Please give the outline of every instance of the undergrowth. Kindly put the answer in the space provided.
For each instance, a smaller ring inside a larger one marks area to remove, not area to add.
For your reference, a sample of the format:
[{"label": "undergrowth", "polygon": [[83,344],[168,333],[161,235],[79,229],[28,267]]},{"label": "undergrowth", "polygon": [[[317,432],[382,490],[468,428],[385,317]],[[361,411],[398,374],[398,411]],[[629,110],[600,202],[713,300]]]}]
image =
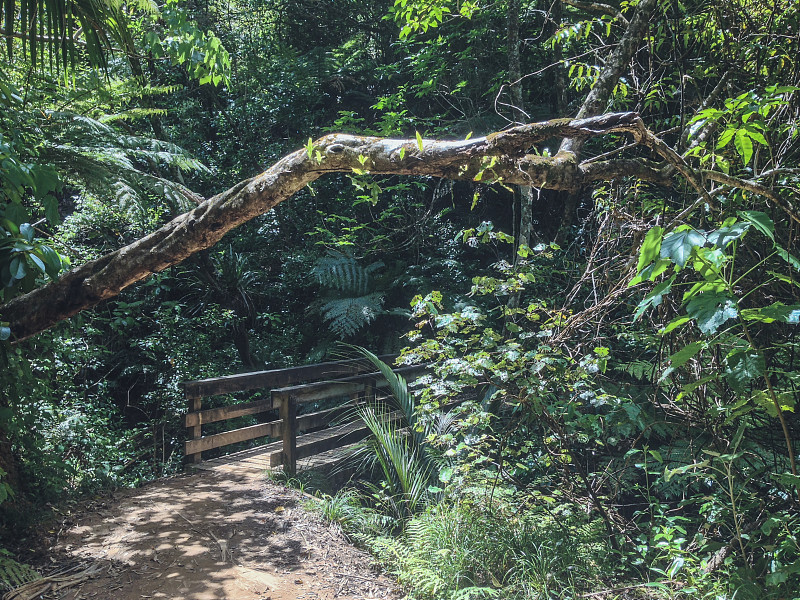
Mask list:
[{"label": "undergrowth", "polygon": [[318,509],[325,518],[339,524],[351,539],[370,550],[407,591],[410,600],[458,600],[488,598],[502,598],[532,600],[555,597],[570,597],[578,590],[596,589],[608,574],[609,565],[605,559],[610,549],[605,541],[602,523],[567,509],[551,514],[535,510],[517,511],[510,503],[493,501],[487,496],[449,500],[432,505],[406,522],[400,532],[392,528],[398,523],[362,503],[364,499],[355,490],[346,490],[324,499]]}]

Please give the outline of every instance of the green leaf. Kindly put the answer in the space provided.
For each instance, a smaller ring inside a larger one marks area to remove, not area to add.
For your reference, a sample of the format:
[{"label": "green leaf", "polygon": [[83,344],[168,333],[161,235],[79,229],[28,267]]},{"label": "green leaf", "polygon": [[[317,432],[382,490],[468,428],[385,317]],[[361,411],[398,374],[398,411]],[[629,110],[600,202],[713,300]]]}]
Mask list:
[{"label": "green leaf", "polygon": [[789,322],[790,316],[800,309],[800,305],[786,305],[779,301],[765,307],[752,309],[743,309],[741,312],[742,319],[748,321],[754,321],[766,323],[771,323],[776,321],[783,322]]},{"label": "green leaf", "polygon": [[744,129],[740,129],[736,131],[734,139],[734,145],[738,153],[742,158],[744,166],[745,165],[749,164],[753,154],[753,142]]},{"label": "green leaf", "polygon": [[733,138],[734,134],[736,133],[736,129],[729,127],[724,131],[720,137],[716,146],[716,149],[721,149],[728,145]]},{"label": "green leaf", "polygon": [[705,334],[715,333],[726,321],[737,317],[738,311],[735,302],[725,294],[707,292],[694,296],[686,305],[687,314],[695,320],[700,330]]},{"label": "green leaf", "polygon": [[667,571],[667,575],[671,580],[677,575],[684,565],[685,560],[683,556],[676,556],[673,560],[670,566]]},{"label": "green leaf", "polygon": [[709,242],[719,248],[724,248],[732,242],[741,238],[751,225],[749,222],[741,222],[731,225],[721,227],[707,234],[707,238]]},{"label": "green leaf", "polygon": [[444,467],[439,473],[439,480],[444,483],[448,483],[452,479],[453,475],[453,467]]},{"label": "green leaf", "polygon": [[27,242],[32,242],[34,237],[35,231],[33,227],[28,223],[22,223],[19,228],[20,234]]},{"label": "green leaf", "polygon": [[5,218],[18,225],[23,223],[30,222],[30,217],[26,208],[16,202],[12,202],[6,206],[4,214]]},{"label": "green leaf", "polygon": [[663,229],[659,226],[655,226],[648,231],[640,249],[638,265],[637,266],[637,272],[641,273],[642,269],[658,258],[660,252],[663,235]]},{"label": "green leaf", "polygon": [[800,261],[797,257],[790,253],[785,249],[779,246],[775,246],[775,250],[777,254],[793,267],[797,270],[800,270]]},{"label": "green leaf", "polygon": [[423,139],[421,135],[418,131],[414,133],[416,133],[416,137],[417,145],[419,149],[420,153],[424,151],[424,148]]},{"label": "green leaf", "polygon": [[[778,417],[778,411],[775,402],[770,394],[763,390],[758,390],[752,397],[753,401],[758,407],[766,412],[772,417]],[[796,400],[792,391],[777,393],[776,398],[780,407],[781,412],[794,412]]]},{"label": "green leaf", "polygon": [[11,275],[12,280],[20,280],[24,278],[27,272],[24,259],[22,256],[18,255],[11,259],[9,266],[9,270]]},{"label": "green leaf", "polygon": [[53,167],[47,166],[37,168],[33,174],[34,178],[34,190],[36,199],[40,200],[58,189],[60,184],[57,172]]},{"label": "green leaf", "polygon": [[661,330],[659,332],[660,335],[665,335],[671,332],[685,324],[691,320],[690,317],[684,316],[675,319],[669,323]]},{"label": "green leaf", "polygon": [[55,250],[48,246],[41,245],[37,250],[37,253],[44,262],[48,276],[52,279],[56,279],[62,268],[62,261],[60,256]]},{"label": "green leaf", "polygon": [[728,354],[726,358],[726,368],[725,373],[729,383],[734,390],[740,393],[743,391],[746,383],[753,379],[763,375],[765,368],[765,363],[762,356],[748,348],[743,350],[735,350]]},{"label": "green leaf", "polygon": [[768,146],[768,143],[762,133],[756,130],[753,127],[749,126],[747,128],[748,136],[754,141],[764,146]]},{"label": "green leaf", "polygon": [[666,236],[661,243],[660,254],[661,258],[668,258],[681,268],[685,266],[695,246],[703,246],[706,241],[704,235],[694,230],[687,226],[682,227]]},{"label": "green leaf", "polygon": [[659,379],[659,384],[663,381],[673,372],[684,365],[699,352],[706,347],[705,343],[701,341],[697,341],[689,344],[669,357],[670,366],[665,370]]},{"label": "green leaf", "polygon": [[634,321],[639,319],[649,307],[656,307],[660,305],[664,296],[668,295],[671,291],[671,286],[675,279],[674,274],[671,278],[658,284],[639,304],[634,314]]},{"label": "green leaf", "polygon": [[758,230],[773,241],[775,240],[774,233],[774,223],[770,217],[766,213],[759,211],[739,211],[739,216],[753,225]]},{"label": "green leaf", "polygon": [[58,210],[58,201],[55,196],[48,194],[42,200],[45,211],[45,216],[48,222],[49,223],[55,225],[59,224],[61,220]]}]

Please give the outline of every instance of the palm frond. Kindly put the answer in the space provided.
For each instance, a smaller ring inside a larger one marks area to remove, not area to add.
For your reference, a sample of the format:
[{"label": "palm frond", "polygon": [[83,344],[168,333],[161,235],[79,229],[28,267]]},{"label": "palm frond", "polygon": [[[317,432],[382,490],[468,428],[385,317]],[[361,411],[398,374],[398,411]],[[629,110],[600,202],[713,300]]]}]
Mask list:
[{"label": "palm frond", "polygon": [[415,430],[417,424],[416,409],[416,404],[407,382],[403,376],[394,372],[390,366],[373,353],[362,347],[354,346],[350,346],[363,356],[378,370],[389,386],[390,392],[389,401],[395,404],[395,408],[401,411],[405,421],[405,424]]},{"label": "palm frond", "polygon": [[[2,34],[6,39],[6,52],[11,57],[15,51],[15,40],[21,40],[22,55],[30,60],[34,66],[43,65],[46,58],[53,70],[66,70],[75,64],[79,46],[83,48],[91,65],[105,68],[108,55],[116,45],[126,54],[133,54],[134,43],[124,3],[114,0],[5,0],[4,5],[4,25]],[[157,11],[156,3],[141,0],[134,5],[141,10]]]},{"label": "palm frond", "polygon": [[404,519],[414,513],[427,501],[428,489],[433,475],[430,466],[423,456],[423,449],[416,445],[410,435],[382,411],[377,410],[375,406],[363,406],[358,409],[359,416],[371,433],[366,445],[372,452],[381,470],[391,498],[395,500],[399,517]]}]

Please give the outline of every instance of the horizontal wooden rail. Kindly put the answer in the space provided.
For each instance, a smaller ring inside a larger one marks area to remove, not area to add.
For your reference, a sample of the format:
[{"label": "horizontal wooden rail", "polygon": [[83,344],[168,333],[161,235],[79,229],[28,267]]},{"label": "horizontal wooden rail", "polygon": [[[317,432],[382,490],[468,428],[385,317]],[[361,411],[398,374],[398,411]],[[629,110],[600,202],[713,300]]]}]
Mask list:
[{"label": "horizontal wooden rail", "polygon": [[[278,438],[282,435],[283,422],[279,420],[241,428],[227,432],[203,437],[197,440],[187,440],[186,445],[186,454],[194,454],[231,444],[267,436]],[[303,431],[325,426],[346,412],[354,409],[354,405],[348,405],[344,407],[338,407],[296,417],[298,431]]]},{"label": "horizontal wooden rail", "polygon": [[[325,378],[329,379],[367,371],[374,369],[374,365],[366,359],[352,359],[280,369],[253,372],[187,382],[183,384],[185,396],[189,399],[267,388],[272,388],[288,386],[307,381]],[[385,362],[393,360],[397,355],[392,354],[378,357]]]},{"label": "horizontal wooden rail", "polygon": [[185,427],[191,427],[231,419],[237,417],[258,414],[273,409],[271,398],[264,398],[256,401],[217,408],[203,410],[196,412],[190,412],[185,415]]},{"label": "horizontal wooden rail", "polygon": [[[311,402],[329,398],[339,395],[343,396],[363,392],[374,386],[385,388],[388,384],[379,371],[341,378],[336,380],[316,382],[300,385],[274,389],[271,393],[274,407],[279,407],[282,400],[290,395],[299,404]],[[426,365],[417,365],[392,369],[396,374],[403,375],[419,372],[425,369]]]},{"label": "horizontal wooden rail", "polygon": [[250,440],[265,436],[276,437],[280,436],[282,429],[282,424],[280,420],[267,423],[254,425],[218,434],[202,437],[199,439],[187,440],[185,447],[186,455],[198,454],[205,451],[236,443]]}]

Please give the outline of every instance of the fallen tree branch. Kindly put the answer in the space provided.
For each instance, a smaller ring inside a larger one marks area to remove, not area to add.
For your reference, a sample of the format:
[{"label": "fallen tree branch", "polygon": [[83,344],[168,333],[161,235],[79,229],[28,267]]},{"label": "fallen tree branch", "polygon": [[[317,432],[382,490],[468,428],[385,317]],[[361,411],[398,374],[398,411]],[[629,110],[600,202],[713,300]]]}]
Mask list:
[{"label": "fallen tree branch", "polygon": [[[122,290],[151,275],[179,263],[193,254],[216,244],[228,231],[268,211],[326,173],[341,172],[425,176],[508,184],[527,185],[543,189],[576,191],[595,181],[635,177],[665,186],[671,183],[672,167],[685,177],[707,202],[713,203],[702,183],[702,178],[671,148],[646,128],[637,113],[613,113],[582,119],[560,119],[524,125],[475,139],[456,141],[389,139],[339,134],[331,134],[319,139],[308,147],[290,154],[259,175],[207,200],[148,235],[114,252],[70,270],[55,281],[12,300],[0,308],[1,319],[9,321],[14,343],[32,336],[81,311],[119,294]],[[649,147],[667,162],[661,166],[645,159],[625,159],[579,164],[574,152],[562,151],[551,157],[527,154],[535,144],[562,137],[577,141],[609,134],[630,134],[637,144]]]},{"label": "fallen tree branch", "polygon": [[99,575],[108,570],[108,566],[98,563],[94,563],[78,572],[70,573],[73,569],[40,578],[19,587],[5,594],[2,600],[32,600],[43,597],[45,593],[51,592],[56,593],[65,589],[79,585]]},{"label": "fallen tree branch", "polygon": [[[421,175],[454,179],[529,185],[548,189],[576,190],[601,176],[599,167],[594,170],[588,181],[582,173],[573,154],[562,152],[551,158],[525,154],[535,144],[557,137],[581,139],[614,133],[640,135],[644,127],[636,113],[613,113],[587,119],[559,119],[515,127],[509,130],[470,140],[454,141],[388,139],[338,134],[329,135],[317,140],[309,150],[299,150],[285,157],[261,174],[205,201],[192,210],[177,217],[154,232],[116,251],[71,270],[49,284],[10,301],[1,308],[3,320],[9,320],[14,342],[28,338],[81,311],[119,294],[122,290],[152,274],[179,263],[191,255],[216,244],[228,231],[268,211],[326,173],[362,170],[376,174]],[[607,164],[602,170],[602,177],[623,177],[632,164],[624,161],[616,174]],[[645,175],[649,168],[637,171]]]}]

